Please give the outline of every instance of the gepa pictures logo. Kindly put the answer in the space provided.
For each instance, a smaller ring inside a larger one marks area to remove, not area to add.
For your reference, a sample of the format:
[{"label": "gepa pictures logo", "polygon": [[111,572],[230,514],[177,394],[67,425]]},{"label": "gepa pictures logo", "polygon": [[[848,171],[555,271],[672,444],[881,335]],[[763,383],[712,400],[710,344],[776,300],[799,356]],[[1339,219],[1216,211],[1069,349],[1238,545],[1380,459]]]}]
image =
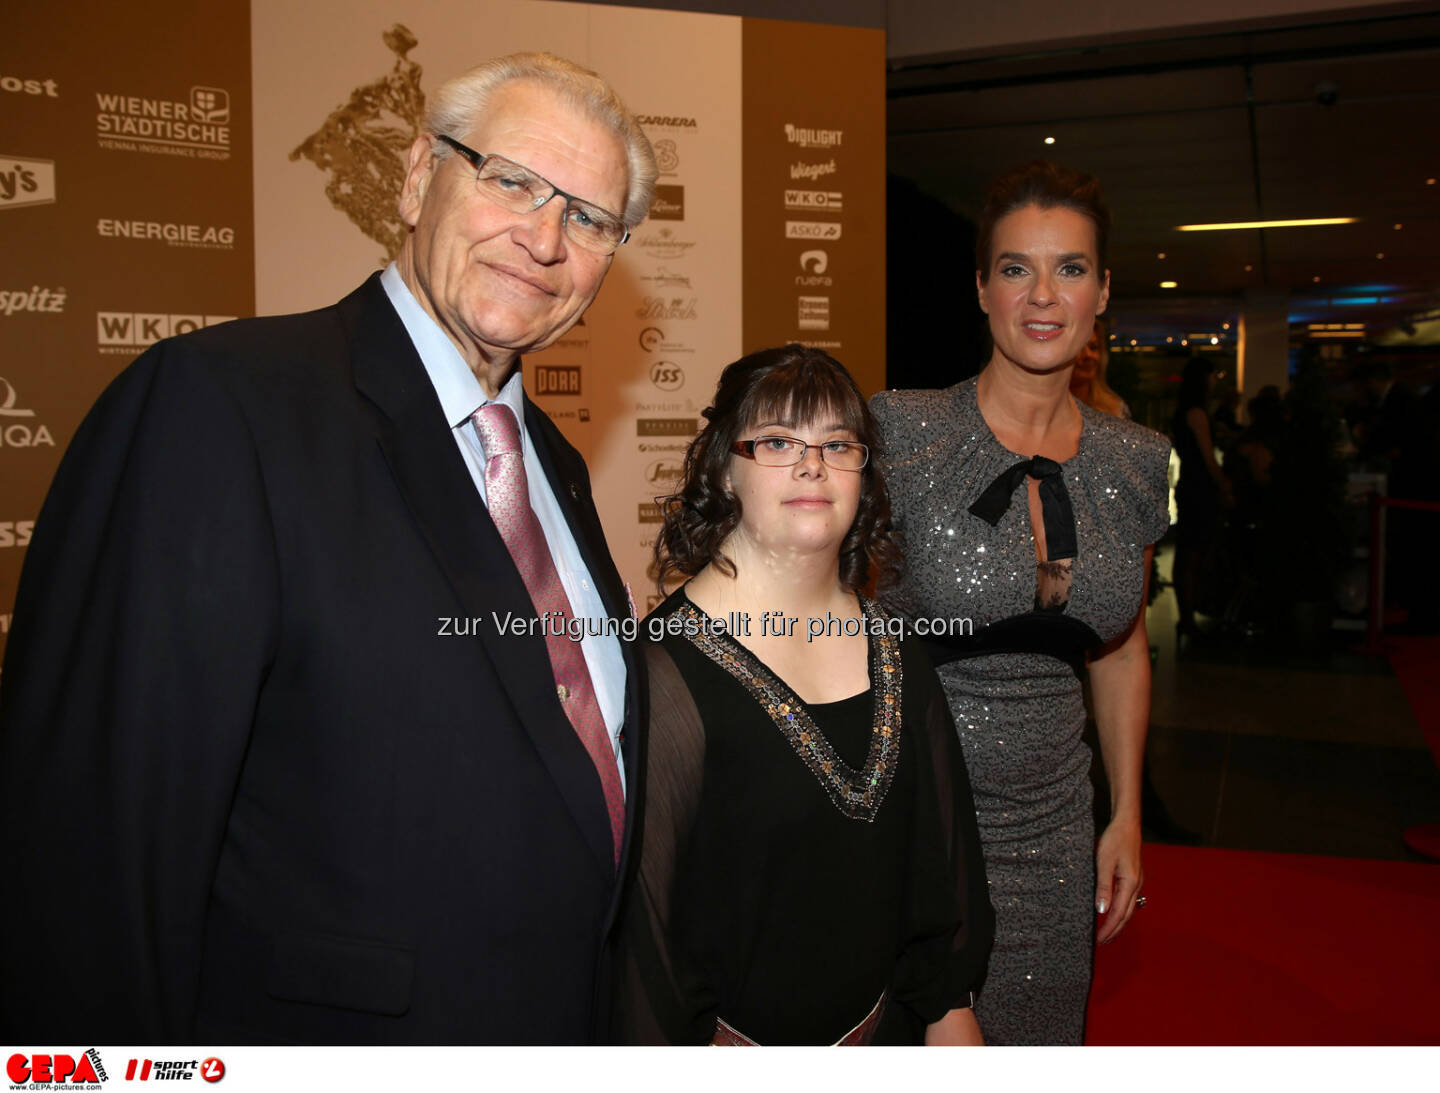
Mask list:
[{"label": "gepa pictures logo", "polygon": [[7,1061],[6,1073],[13,1086],[22,1087],[32,1084],[100,1085],[107,1077],[98,1052],[92,1048],[77,1057],[67,1054],[12,1054]]}]

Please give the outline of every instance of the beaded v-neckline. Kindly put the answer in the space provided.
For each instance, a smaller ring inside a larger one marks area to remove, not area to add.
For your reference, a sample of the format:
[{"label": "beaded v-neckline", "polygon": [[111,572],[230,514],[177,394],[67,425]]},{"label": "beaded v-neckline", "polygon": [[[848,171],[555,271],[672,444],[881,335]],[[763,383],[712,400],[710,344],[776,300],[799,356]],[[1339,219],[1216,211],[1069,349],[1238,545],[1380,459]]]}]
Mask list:
[{"label": "beaded v-neckline", "polygon": [[[870,745],[864,767],[858,770],[846,764],[810,715],[809,706],[756,656],[726,632],[714,628],[712,618],[685,597],[673,615],[683,619],[682,635],[704,655],[742,685],[761,706],[840,812],[849,818],[873,823],[893,781],[900,749],[902,714],[901,694],[902,674],[897,638],[888,630],[889,616],[877,604],[858,596],[869,640],[869,676],[875,701]],[[859,695],[840,700],[850,702]]]}]

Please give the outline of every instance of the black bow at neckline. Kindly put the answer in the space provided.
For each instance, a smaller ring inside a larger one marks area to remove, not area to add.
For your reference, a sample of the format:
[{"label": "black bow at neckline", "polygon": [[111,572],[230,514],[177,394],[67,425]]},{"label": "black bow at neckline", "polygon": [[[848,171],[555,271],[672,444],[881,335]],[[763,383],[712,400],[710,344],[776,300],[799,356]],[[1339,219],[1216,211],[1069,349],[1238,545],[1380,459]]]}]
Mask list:
[{"label": "black bow at neckline", "polygon": [[1076,558],[1078,552],[1073,508],[1063,481],[1063,467],[1053,460],[1037,454],[1030,459],[1019,461],[1000,473],[971,505],[968,511],[995,527],[1009,509],[1014,493],[1028,476],[1037,479],[1046,541],[1046,552],[1050,562]]}]

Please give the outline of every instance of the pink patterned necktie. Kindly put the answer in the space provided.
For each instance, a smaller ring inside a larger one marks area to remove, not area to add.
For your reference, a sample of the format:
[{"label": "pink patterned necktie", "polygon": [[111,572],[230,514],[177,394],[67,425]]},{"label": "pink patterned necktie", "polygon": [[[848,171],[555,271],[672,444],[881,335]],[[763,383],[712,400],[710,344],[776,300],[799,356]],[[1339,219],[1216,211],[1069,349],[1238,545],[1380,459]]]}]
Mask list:
[{"label": "pink patterned necktie", "polygon": [[528,482],[516,417],[508,406],[494,401],[481,407],[472,417],[486,455],[485,480],[489,513],[521,575],[539,618],[548,620],[544,630],[558,698],[599,774],[608,810],[617,867],[624,829],[625,803],[617,762],[580,644],[564,636],[572,610],[538,520],[529,503]]}]

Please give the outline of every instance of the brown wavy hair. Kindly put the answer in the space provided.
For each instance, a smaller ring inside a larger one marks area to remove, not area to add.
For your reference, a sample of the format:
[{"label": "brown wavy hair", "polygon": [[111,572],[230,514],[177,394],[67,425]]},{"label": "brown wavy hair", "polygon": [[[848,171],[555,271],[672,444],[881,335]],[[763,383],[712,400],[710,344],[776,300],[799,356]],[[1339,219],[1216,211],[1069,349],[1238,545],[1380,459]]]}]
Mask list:
[{"label": "brown wavy hair", "polygon": [[873,570],[883,580],[892,579],[899,569],[900,550],[891,526],[891,508],[879,461],[879,437],[875,422],[856,383],[842,364],[822,351],[796,344],[753,352],[728,365],[720,377],[712,405],[702,411],[707,423],[687,449],[680,491],[657,500],[664,514],[663,527],[655,542],[652,570],[662,593],[668,580],[676,575],[693,576],[712,563],[729,577],[735,574],[734,564],[720,548],[741,521],[741,503],[725,484],[732,454],[732,445],[746,429],[762,421],[793,427],[832,414],[870,450],[870,459],[860,472],[862,479],[857,513],[839,551],[839,578],[850,590],[864,588]]},{"label": "brown wavy hair", "polygon": [[1099,277],[1108,269],[1108,242],[1111,226],[1110,213],[1102,198],[1099,180],[1093,176],[1053,162],[1036,160],[1003,174],[991,184],[977,228],[976,267],[984,284],[989,282],[994,230],[999,220],[1011,213],[1032,205],[1042,209],[1062,207],[1084,215],[1091,220],[1095,230]]}]

